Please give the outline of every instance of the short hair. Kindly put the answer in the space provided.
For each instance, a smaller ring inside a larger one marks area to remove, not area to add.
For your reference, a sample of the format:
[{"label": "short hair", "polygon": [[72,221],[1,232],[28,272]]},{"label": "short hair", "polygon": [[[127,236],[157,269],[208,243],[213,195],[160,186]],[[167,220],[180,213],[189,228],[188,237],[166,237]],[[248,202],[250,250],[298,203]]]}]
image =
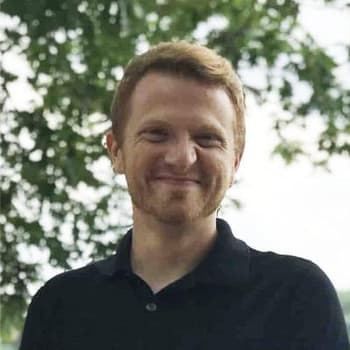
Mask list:
[{"label": "short hair", "polygon": [[128,64],[125,69],[124,74],[116,90],[112,104],[111,110],[112,132],[120,143],[123,144],[123,132],[127,118],[128,110],[128,104],[133,91],[138,82],[149,72],[163,72],[196,80],[203,83],[224,88],[233,104],[236,114],[233,127],[234,135],[235,151],[240,160],[244,149],[245,141],[245,125],[244,116],[245,108],[243,88],[241,82],[229,61],[212,50],[203,46],[182,41],[177,42],[166,42],[158,44],[146,52],[133,58]]}]

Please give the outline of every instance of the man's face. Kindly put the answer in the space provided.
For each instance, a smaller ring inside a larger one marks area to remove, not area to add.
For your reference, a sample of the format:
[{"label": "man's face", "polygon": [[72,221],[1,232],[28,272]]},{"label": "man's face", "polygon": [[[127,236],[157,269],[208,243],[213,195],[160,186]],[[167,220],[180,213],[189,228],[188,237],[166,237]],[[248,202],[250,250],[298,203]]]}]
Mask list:
[{"label": "man's face", "polygon": [[238,165],[235,159],[233,128],[235,113],[232,103],[223,88],[206,85],[195,80],[164,73],[152,72],[145,75],[137,84],[131,96],[129,112],[123,135],[123,144],[119,144],[110,133],[106,140],[118,172],[125,174],[135,213],[149,215],[162,222],[169,223],[183,223],[214,215],[227,189],[233,181],[234,172]]}]

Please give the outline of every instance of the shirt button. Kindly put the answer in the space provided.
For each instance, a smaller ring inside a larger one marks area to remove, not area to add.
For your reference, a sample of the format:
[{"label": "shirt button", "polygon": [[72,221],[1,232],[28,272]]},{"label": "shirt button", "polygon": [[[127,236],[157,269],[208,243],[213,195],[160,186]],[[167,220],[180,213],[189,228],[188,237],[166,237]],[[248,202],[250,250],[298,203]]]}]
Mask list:
[{"label": "shirt button", "polygon": [[147,303],[145,307],[147,311],[153,312],[157,310],[157,305],[155,303],[151,302],[152,303]]}]

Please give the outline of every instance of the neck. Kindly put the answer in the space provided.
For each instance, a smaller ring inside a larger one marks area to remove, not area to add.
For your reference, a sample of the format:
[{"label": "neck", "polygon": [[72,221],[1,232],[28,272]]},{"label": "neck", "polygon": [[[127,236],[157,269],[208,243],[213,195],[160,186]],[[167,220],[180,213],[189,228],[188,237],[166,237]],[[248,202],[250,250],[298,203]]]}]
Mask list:
[{"label": "neck", "polygon": [[160,222],[154,218],[146,217],[134,208],[134,216],[133,235],[131,251],[131,265],[135,274],[142,278],[150,287],[155,293],[162,289],[167,285],[175,281],[193,270],[201,261],[206,255],[214,243],[216,236],[216,219],[215,214],[206,218],[183,224],[169,224]]}]

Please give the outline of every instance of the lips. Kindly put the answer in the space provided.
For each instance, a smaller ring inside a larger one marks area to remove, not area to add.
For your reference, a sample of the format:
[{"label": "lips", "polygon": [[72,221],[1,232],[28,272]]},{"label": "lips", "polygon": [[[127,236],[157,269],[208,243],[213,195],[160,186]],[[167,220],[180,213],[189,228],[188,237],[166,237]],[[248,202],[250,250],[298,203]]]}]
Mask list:
[{"label": "lips", "polygon": [[188,185],[199,184],[199,180],[193,177],[183,177],[175,176],[163,175],[159,175],[152,178],[156,181],[158,181],[165,182],[170,184],[179,185]]}]

